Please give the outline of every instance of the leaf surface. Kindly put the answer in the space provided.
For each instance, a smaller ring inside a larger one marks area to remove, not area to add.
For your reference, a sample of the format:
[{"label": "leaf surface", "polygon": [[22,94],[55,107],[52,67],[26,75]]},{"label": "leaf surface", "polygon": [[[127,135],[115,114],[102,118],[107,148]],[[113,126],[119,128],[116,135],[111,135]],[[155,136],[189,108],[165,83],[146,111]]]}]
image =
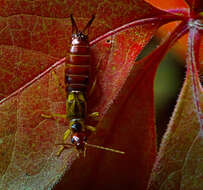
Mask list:
[{"label": "leaf surface", "polygon": [[91,27],[89,36],[90,41],[98,37],[107,32],[134,20],[145,17],[151,17],[162,12],[152,7],[141,0],[120,1],[99,1],[101,0],[84,2],[78,1],[59,1],[51,0],[37,1],[14,0],[10,1],[1,1],[0,24],[0,77],[0,93],[1,99],[7,96],[31,80],[61,58],[67,55],[71,38],[71,29],[70,14],[73,13],[78,25],[82,29],[94,13],[96,17]]},{"label": "leaf surface", "polygon": [[[86,158],[81,158],[74,163],[70,172],[65,175],[66,177],[60,184],[56,185],[55,190],[68,188],[73,189],[105,189],[109,188],[114,189],[122,189],[128,187],[128,189],[132,189],[136,188],[145,190],[148,179],[155,156],[156,149],[155,146],[155,141],[153,101],[153,80],[157,65],[152,65],[140,62],[131,68],[130,74],[125,82],[124,86],[120,84],[123,80],[121,76],[128,75],[127,66],[129,64],[133,65],[133,54],[126,56],[131,59],[125,59],[124,63],[116,73],[116,76],[113,71],[107,73],[101,68],[101,74],[102,72],[105,78],[100,81],[107,80],[112,82],[106,86],[104,82],[100,83],[105,86],[96,86],[95,99],[90,99],[94,102],[100,101],[99,106],[95,105],[96,110],[101,110],[100,113],[104,113],[104,117],[99,123],[97,127],[97,133],[91,141],[94,144],[99,144],[106,147],[110,147],[122,150],[127,153],[124,155],[119,155],[112,153],[92,149],[88,149]],[[116,61],[119,56],[123,57],[123,54],[118,54],[107,64],[114,65],[114,63],[119,64]],[[123,86],[121,90],[116,97],[114,93],[120,90],[119,85]],[[125,48],[128,41],[125,41],[121,48]],[[113,99],[111,107],[109,104]],[[101,88],[104,90],[102,94]],[[138,47],[130,46],[133,48]],[[122,40],[117,41],[122,42]]]},{"label": "leaf surface", "polygon": [[[171,0],[166,2],[159,0],[146,0],[146,2],[147,2],[158,8],[168,11],[173,10],[183,12],[184,9],[185,13],[187,10],[189,13],[189,7],[185,0],[181,0],[177,1],[175,0]],[[186,57],[187,51],[187,39],[188,39],[187,35],[178,40],[172,49],[173,49],[176,56],[180,57],[180,59],[184,59]],[[177,22],[172,22],[161,27],[158,32],[158,36],[161,38],[164,38],[168,33],[168,32],[173,30],[179,23]]]},{"label": "leaf surface", "polygon": [[186,78],[182,89],[179,97],[177,103],[176,107],[171,119],[166,133],[163,139],[158,156],[155,163],[148,189],[153,190],[157,189],[162,190],[168,189],[193,190],[197,190],[202,189],[203,185],[202,180],[202,148],[203,138],[202,134],[203,130],[202,117],[203,93],[197,70],[199,63],[198,51],[199,47],[199,43],[198,32],[195,28],[191,28],[189,32],[189,40],[188,64]]},{"label": "leaf surface", "polygon": [[[176,105],[175,113],[172,117],[169,127],[164,137],[156,163],[153,172],[150,185],[150,190],[155,189],[161,189],[159,190],[168,189],[201,189],[198,187],[202,187],[201,181],[199,177],[201,178],[202,173],[201,162],[202,149],[201,145],[202,141],[202,133],[200,129],[200,125],[194,103],[193,93],[191,88],[192,84],[191,77],[188,72],[186,77],[187,77],[180,95],[177,106]],[[202,105],[203,98],[201,94],[200,100]],[[192,188],[189,186],[192,185]]]},{"label": "leaf surface", "polygon": [[[72,168],[72,173],[67,172],[68,177],[64,178],[69,184],[65,186],[70,188],[75,185],[73,179],[80,174],[79,178],[78,189],[82,186],[87,189],[98,187],[103,168],[106,176],[110,171],[109,179],[102,179],[107,186],[110,179],[114,180],[121,176],[130,169],[127,165],[119,169],[120,163],[131,163],[133,168],[142,167],[147,163],[140,178],[141,181],[135,184],[132,188],[136,187],[145,188],[147,183],[147,179],[154,159],[155,151],[155,145],[153,111],[153,92],[152,94],[154,72],[147,71],[146,82],[147,88],[142,88],[144,81],[139,84],[139,82],[144,75],[145,65],[138,65],[133,69],[134,60],[138,54],[151,37],[159,25],[155,23],[151,23],[120,32],[99,42],[92,47],[93,60],[93,69],[96,70],[96,65],[101,61],[97,75],[98,81],[93,96],[89,101],[89,111],[100,111],[100,120],[98,124],[98,134],[90,139],[93,143],[106,146],[111,146],[126,151],[126,156],[114,155],[110,153],[102,153],[101,157],[98,150],[88,150],[88,154],[85,159],[77,160]],[[74,148],[66,150],[59,159],[55,156],[58,148],[55,144],[61,142],[64,132],[67,128],[68,122],[66,121],[45,119],[41,117],[41,113],[65,113],[65,98],[59,92],[58,87],[51,74],[54,69],[62,84],[64,80],[64,59],[51,67],[32,81],[20,88],[8,98],[1,102],[0,108],[1,118],[1,167],[0,189],[12,189],[21,190],[28,188],[31,190],[40,189],[49,189],[57,182],[64,173],[67,167],[69,169],[73,162],[77,157],[77,152]],[[140,109],[142,102],[147,98],[146,102],[149,106],[143,106],[144,113],[140,111],[134,119],[135,112]],[[135,143],[139,147],[139,142],[145,138],[145,143],[141,146],[142,150],[134,151]],[[121,92],[120,91],[132,69],[132,77]],[[101,162],[98,175],[97,177],[94,172],[98,162]],[[133,127],[142,125],[142,130],[137,132]],[[125,185],[129,182],[127,175],[124,180],[121,185]],[[133,173],[129,178],[131,185],[134,180]],[[91,186],[87,183],[89,179],[95,179]],[[140,98],[138,105],[130,106]],[[109,168],[108,160],[112,160],[112,166]],[[126,92],[129,86],[132,89],[126,95]],[[135,156],[138,161],[138,165],[134,164]],[[137,123],[133,120],[142,121],[145,123]],[[137,95],[132,91],[136,87]],[[127,132],[123,137],[123,130]],[[143,119],[139,120],[140,114]],[[127,107],[122,109],[121,105]],[[144,138],[140,138],[144,133]],[[122,117],[119,116],[123,112]]]}]

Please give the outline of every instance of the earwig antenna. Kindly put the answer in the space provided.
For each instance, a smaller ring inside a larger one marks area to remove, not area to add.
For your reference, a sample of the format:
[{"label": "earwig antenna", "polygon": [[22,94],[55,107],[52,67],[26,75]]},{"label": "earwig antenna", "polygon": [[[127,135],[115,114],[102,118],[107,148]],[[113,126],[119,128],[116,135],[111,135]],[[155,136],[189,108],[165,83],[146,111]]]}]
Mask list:
[{"label": "earwig antenna", "polygon": [[85,145],[91,147],[95,148],[109,151],[121,154],[125,154],[125,152],[113,149],[105,147],[92,144],[90,144],[86,142],[84,142]]},{"label": "earwig antenna", "polygon": [[[85,27],[82,31],[82,33],[86,33],[86,30],[89,28],[93,21],[95,17],[93,14],[92,17],[89,21]],[[88,32],[87,31],[87,33],[88,33]]]},{"label": "earwig antenna", "polygon": [[[85,146],[90,147],[91,147],[104,150],[113,152],[121,154],[125,154],[125,152],[118,150],[105,147],[97,145],[86,143],[88,142],[84,142]],[[54,145],[63,145],[65,147],[72,146],[70,147],[76,146],[74,144],[64,143],[59,143]],[[85,158],[86,152],[86,151],[85,149],[84,156]]]},{"label": "earwig antenna", "polygon": [[84,147],[84,155],[83,153],[84,159],[86,157],[87,149],[88,148]]},{"label": "earwig antenna", "polygon": [[74,144],[66,143],[58,143],[54,145],[63,145],[64,147],[68,147],[69,146],[74,147],[75,145]]},{"label": "earwig antenna", "polygon": [[72,26],[72,34],[74,34],[78,33],[78,28],[72,14],[70,15]]}]

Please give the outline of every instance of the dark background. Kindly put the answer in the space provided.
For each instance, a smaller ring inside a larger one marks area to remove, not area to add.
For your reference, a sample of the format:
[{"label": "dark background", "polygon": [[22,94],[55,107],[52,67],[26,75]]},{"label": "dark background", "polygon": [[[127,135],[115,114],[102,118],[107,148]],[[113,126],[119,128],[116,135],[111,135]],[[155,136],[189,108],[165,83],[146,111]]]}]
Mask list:
[{"label": "dark background", "polygon": [[[186,70],[185,62],[185,58],[180,56],[178,50],[174,48],[173,48],[168,51],[168,52],[164,57],[164,58],[158,68],[155,79],[154,84],[154,89],[155,111],[156,124],[157,140],[157,145],[158,149],[161,142],[162,137],[164,134],[167,128],[167,126],[171,117],[177,101],[180,92],[184,81]],[[151,40],[141,53],[138,58],[139,59],[149,54],[155,48],[160,44],[160,39],[156,36]]]}]

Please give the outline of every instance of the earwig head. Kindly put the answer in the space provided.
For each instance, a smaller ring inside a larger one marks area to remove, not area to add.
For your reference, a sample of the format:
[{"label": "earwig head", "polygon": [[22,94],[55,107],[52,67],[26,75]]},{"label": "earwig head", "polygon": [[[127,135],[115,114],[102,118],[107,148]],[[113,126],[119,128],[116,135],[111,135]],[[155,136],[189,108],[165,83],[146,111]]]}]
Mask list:
[{"label": "earwig head", "polygon": [[88,30],[91,24],[95,17],[94,14],[82,31],[79,31],[75,21],[71,13],[71,17],[70,15],[71,19],[72,25],[72,43],[75,44],[83,42],[88,42]]},{"label": "earwig head", "polygon": [[70,127],[72,131],[71,140],[72,144],[66,143],[61,143],[56,145],[63,145],[65,149],[67,147],[71,148],[69,147],[74,145],[79,152],[80,153],[84,153],[84,157],[86,152],[86,146],[91,147],[99,149],[101,149],[117,153],[124,154],[124,152],[117,150],[105,147],[92,144],[87,143],[87,137],[91,134],[91,130],[90,132],[85,125],[85,123],[84,118],[76,118],[78,119],[73,119],[69,121],[69,129]]},{"label": "earwig head", "polygon": [[72,132],[72,136],[71,140],[74,145],[75,145],[78,150],[84,150],[84,143],[86,142],[87,138],[86,130],[85,128],[84,119],[80,118],[76,118],[78,119],[74,119],[70,120],[69,125],[70,129],[71,127]]},{"label": "earwig head", "polygon": [[72,136],[71,142],[75,145],[78,150],[84,151],[86,140],[87,142],[87,137],[85,132],[81,132],[79,133],[74,133]]}]

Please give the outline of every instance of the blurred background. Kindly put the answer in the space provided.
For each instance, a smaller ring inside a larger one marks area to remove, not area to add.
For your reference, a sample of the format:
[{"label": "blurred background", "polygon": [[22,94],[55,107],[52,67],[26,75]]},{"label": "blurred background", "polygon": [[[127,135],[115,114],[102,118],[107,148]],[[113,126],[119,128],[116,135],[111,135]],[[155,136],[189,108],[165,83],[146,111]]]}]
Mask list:
[{"label": "blurred background", "polygon": [[185,75],[186,69],[185,64],[185,60],[176,55],[175,51],[171,50],[167,54],[162,61],[157,71],[156,76],[154,83],[154,91],[156,120],[157,134],[157,138],[158,148],[161,141],[161,139],[166,130],[168,124],[171,117],[177,101],[180,91],[182,87]]},{"label": "blurred background", "polygon": [[[181,89],[184,81],[186,71],[185,60],[186,53],[181,49],[181,44],[178,44],[169,50],[167,54],[161,62],[158,68],[155,79],[154,84],[155,111],[157,136],[157,147],[159,148],[161,141],[162,137],[167,129],[167,126],[172,115],[174,109]],[[153,49],[157,47],[161,42],[160,40],[162,35],[161,33],[157,33],[157,35],[151,39],[151,40],[148,44],[143,50],[137,59],[140,59],[144,57],[154,50]],[[186,38],[187,36],[183,37]]]}]

